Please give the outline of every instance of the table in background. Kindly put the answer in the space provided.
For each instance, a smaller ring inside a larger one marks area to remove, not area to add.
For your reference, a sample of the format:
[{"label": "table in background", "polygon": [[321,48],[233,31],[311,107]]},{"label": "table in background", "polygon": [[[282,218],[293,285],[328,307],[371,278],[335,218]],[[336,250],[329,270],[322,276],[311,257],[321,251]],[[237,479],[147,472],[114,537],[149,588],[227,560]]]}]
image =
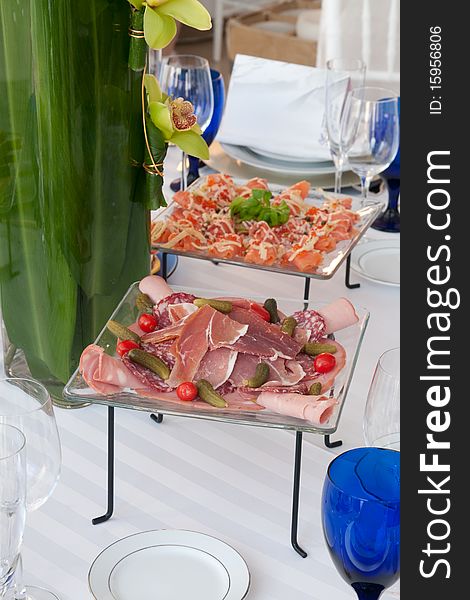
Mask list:
[{"label": "table in background", "polygon": [[[54,590],[62,600],[86,600],[91,598],[87,582],[87,574],[92,561],[102,549],[122,537],[144,530],[171,528],[195,530],[218,537],[236,548],[246,559],[252,578],[249,600],[352,600],[353,592],[340,577],[330,560],[321,529],[320,502],[325,469],[334,455],[348,448],[363,445],[362,418],[369,385],[377,359],[383,351],[399,345],[399,288],[375,284],[352,274],[352,280],[362,283],[360,289],[350,290],[344,287],[344,266],[331,281],[312,280],[310,296],[312,300],[331,300],[343,295],[370,310],[370,322],[337,433],[331,439],[343,439],[343,446],[330,451],[323,446],[323,436],[305,434],[299,528],[299,541],[309,554],[305,560],[293,551],[289,541],[294,447],[293,432],[235,425],[167,416],[159,426],[149,419],[149,413],[116,409],[116,503],[114,517],[104,524],[93,526],[90,518],[102,514],[106,501],[106,440],[107,408],[98,405],[78,410],[56,410],[63,448],[63,473],[57,489],[47,504],[28,518],[23,554],[27,581]],[[260,294],[269,297],[303,297],[303,278],[180,258],[179,265],[169,282],[189,288],[198,287],[235,291],[241,295]],[[173,152],[166,167],[167,186],[175,174],[176,156]],[[397,236],[371,230],[367,237],[378,239]]]}]

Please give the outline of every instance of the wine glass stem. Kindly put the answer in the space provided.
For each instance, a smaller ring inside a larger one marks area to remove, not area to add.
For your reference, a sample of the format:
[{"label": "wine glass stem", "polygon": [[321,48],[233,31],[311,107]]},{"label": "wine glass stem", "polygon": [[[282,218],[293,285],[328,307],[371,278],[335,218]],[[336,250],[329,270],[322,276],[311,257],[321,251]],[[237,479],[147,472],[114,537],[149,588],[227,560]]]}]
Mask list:
[{"label": "wine glass stem", "polygon": [[395,178],[386,179],[386,181],[389,195],[388,208],[392,210],[398,210],[398,200],[400,192],[400,179]]},{"label": "wine glass stem", "polygon": [[181,181],[181,185],[180,189],[182,190],[186,190],[188,183],[187,159],[187,157],[186,152],[182,152],[182,164]]},{"label": "wine glass stem", "polygon": [[335,193],[341,193],[342,174],[344,163],[344,158],[341,154],[336,157],[335,164],[335,190],[334,188]]},{"label": "wine glass stem", "polygon": [[358,600],[378,600],[384,590],[383,586],[375,584],[359,583],[352,584],[352,585],[358,597]]},{"label": "wine glass stem", "polygon": [[361,208],[363,208],[366,204],[368,196],[371,178],[369,177],[361,177]]},{"label": "wine glass stem", "polygon": [[15,573],[13,584],[14,593],[13,600],[27,600],[27,592],[23,583],[23,571],[22,558],[20,554],[18,561],[17,566]]}]

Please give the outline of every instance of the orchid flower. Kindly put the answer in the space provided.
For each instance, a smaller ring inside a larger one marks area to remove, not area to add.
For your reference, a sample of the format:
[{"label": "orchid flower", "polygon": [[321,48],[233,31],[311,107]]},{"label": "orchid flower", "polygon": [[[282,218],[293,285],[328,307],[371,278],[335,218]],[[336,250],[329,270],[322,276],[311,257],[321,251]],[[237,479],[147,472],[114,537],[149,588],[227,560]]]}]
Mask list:
[{"label": "orchid flower", "polygon": [[198,30],[210,30],[212,25],[210,15],[204,6],[197,0],[128,0],[136,9],[141,10],[145,7],[144,22],[144,27],[145,39],[148,45],[154,49],[161,49],[167,46],[175,36],[177,31],[176,21]]},{"label": "orchid flower", "polygon": [[153,123],[162,133],[166,142],[170,142],[174,144],[187,154],[203,159],[209,159],[209,149],[201,135],[202,131],[198,125],[193,106],[190,102],[182,98],[172,99],[162,92],[157,79],[152,75],[146,75],[144,80],[148,101],[148,111]]}]

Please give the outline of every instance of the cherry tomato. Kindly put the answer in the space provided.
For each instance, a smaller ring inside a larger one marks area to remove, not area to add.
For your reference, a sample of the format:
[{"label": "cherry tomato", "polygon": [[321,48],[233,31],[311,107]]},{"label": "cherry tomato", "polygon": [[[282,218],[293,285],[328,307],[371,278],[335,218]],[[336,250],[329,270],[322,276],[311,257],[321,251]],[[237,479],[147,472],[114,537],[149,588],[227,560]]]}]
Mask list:
[{"label": "cherry tomato", "polygon": [[321,353],[315,357],[314,362],[314,367],[316,372],[323,373],[327,373],[333,369],[336,364],[336,360],[333,354],[327,353]]},{"label": "cherry tomato", "polygon": [[135,348],[139,348],[139,344],[132,340],[127,340],[123,341],[120,341],[117,345],[116,350],[118,354],[122,357],[126,354],[131,350]]},{"label": "cherry tomato", "polygon": [[258,314],[262,319],[268,322],[270,321],[270,315],[268,311],[262,306],[255,302],[252,302],[250,306],[251,310],[252,310]]},{"label": "cherry tomato", "polygon": [[158,321],[157,317],[152,314],[144,313],[140,315],[138,320],[138,324],[141,330],[148,333],[154,331],[158,325]]},{"label": "cherry tomato", "polygon": [[191,382],[184,382],[177,387],[176,392],[180,400],[187,401],[191,401],[195,399],[198,394],[197,388],[195,384]]}]

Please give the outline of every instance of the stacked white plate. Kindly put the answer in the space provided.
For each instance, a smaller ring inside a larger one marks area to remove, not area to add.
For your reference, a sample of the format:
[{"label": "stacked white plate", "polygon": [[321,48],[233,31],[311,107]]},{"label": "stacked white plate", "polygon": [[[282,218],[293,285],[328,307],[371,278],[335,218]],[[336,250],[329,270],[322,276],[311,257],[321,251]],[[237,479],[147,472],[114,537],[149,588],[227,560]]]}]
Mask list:
[{"label": "stacked white plate", "polygon": [[289,175],[303,177],[307,176],[331,174],[335,172],[333,161],[317,160],[311,158],[288,156],[272,151],[268,151],[246,146],[236,145],[221,143],[223,149],[227,155],[234,159],[242,162],[247,165],[261,169],[265,171],[277,173],[282,172]]}]

